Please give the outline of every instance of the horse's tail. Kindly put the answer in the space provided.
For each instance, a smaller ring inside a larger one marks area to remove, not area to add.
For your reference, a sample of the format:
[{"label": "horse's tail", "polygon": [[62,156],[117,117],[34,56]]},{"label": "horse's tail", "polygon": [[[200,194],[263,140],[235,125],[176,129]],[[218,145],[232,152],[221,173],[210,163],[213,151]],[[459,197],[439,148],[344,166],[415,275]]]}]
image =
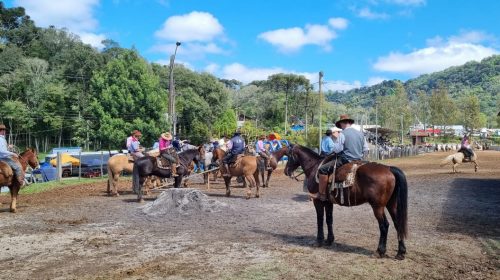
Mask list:
[{"label": "horse's tail", "polygon": [[406,177],[402,170],[391,165],[390,169],[394,176],[396,180],[395,189],[394,191],[396,196],[397,202],[397,211],[395,219],[397,224],[397,229],[398,240],[402,240],[406,238],[408,234],[408,187]]},{"label": "horse's tail", "polygon": [[440,166],[443,166],[447,164],[452,162],[454,157],[454,154],[447,156],[446,158],[441,161]]},{"label": "horse's tail", "polygon": [[140,192],[140,179],[139,168],[135,161],[133,166],[132,179],[132,185],[134,193],[139,194]]}]

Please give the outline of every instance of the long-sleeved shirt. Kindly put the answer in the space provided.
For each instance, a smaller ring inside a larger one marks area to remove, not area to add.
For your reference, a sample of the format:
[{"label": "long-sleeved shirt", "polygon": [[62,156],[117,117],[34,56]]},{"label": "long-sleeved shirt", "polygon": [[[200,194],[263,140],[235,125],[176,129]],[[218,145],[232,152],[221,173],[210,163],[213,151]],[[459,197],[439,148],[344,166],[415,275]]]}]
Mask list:
[{"label": "long-sleeved shirt", "polygon": [[16,155],[15,153],[8,151],[8,145],[4,135],[0,135],[0,158],[8,158],[14,155]]},{"label": "long-sleeved shirt", "polygon": [[334,143],[333,151],[338,154],[343,153],[347,160],[351,161],[354,160],[359,160],[363,158],[363,153],[369,151],[368,145],[362,133],[351,127],[349,127],[342,131],[339,136]]},{"label": "long-sleeved shirt", "polygon": [[334,142],[331,136],[330,136],[327,135],[322,138],[321,147],[322,154],[326,154],[327,155],[332,153],[333,151],[334,146]]},{"label": "long-sleeved shirt", "polygon": [[160,151],[170,148],[172,145],[172,141],[170,140],[166,140],[162,138],[160,138],[159,141],[159,149]]},{"label": "long-sleeved shirt", "polygon": [[133,137],[130,145],[128,149],[131,153],[137,152],[139,151],[140,143],[135,137]]},{"label": "long-sleeved shirt", "polygon": [[256,152],[257,154],[261,152],[265,152],[266,150],[264,146],[264,142],[263,140],[259,140],[258,142],[257,140],[256,147]]}]

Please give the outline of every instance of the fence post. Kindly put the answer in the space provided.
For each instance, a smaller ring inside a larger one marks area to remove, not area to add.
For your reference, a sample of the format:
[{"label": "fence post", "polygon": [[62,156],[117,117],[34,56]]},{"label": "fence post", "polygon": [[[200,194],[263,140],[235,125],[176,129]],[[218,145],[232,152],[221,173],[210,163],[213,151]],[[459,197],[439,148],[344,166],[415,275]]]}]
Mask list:
[{"label": "fence post", "polygon": [[100,169],[101,177],[102,179],[104,175],[103,172],[103,152],[101,149],[101,158]]},{"label": "fence post", "polygon": [[58,181],[62,182],[62,165],[61,152],[57,152],[56,158],[57,174]]},{"label": "fence post", "polygon": [[79,172],[78,179],[81,180],[81,174],[82,162],[81,149],[79,152]]}]

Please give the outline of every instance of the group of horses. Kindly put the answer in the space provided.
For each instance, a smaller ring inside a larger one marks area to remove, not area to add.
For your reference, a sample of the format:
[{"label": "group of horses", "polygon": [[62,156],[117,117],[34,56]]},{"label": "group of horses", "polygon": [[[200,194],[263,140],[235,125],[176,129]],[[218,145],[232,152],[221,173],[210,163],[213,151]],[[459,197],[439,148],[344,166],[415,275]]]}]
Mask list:
[{"label": "group of horses", "polygon": [[[404,259],[406,252],[405,240],[408,234],[408,186],[406,178],[402,170],[396,167],[373,162],[359,162],[343,165],[341,168],[351,168],[355,164],[359,164],[354,172],[354,180],[351,186],[344,188],[331,188],[332,200],[323,201],[318,199],[313,199],[317,221],[317,233],[316,242],[318,246],[331,245],[334,241],[333,226],[333,203],[342,206],[356,206],[369,203],[379,224],[380,235],[377,250],[378,255],[382,257],[386,256],[386,248],[389,225],[385,210],[387,210],[392,219],[397,233],[398,247],[396,259]],[[270,170],[265,166],[263,159],[258,156],[250,155],[243,156],[230,165],[230,177],[224,177],[226,189],[226,197],[231,195],[230,185],[232,177],[242,176],[247,187],[246,198],[250,198],[252,194],[252,188],[256,188],[255,197],[259,197],[260,177],[262,178],[262,186],[267,187],[272,173],[277,167],[278,163],[283,156],[288,157],[284,171],[285,175],[295,179],[294,173],[300,166],[305,176],[305,185],[310,193],[317,193],[319,189],[317,176],[318,170],[323,162],[323,158],[315,152],[306,147],[291,144],[271,154],[270,161]],[[149,154],[130,163],[126,155],[120,154],[110,158],[108,162],[108,193],[112,195],[118,195],[116,184],[119,174],[123,171],[132,173],[132,184],[139,201],[143,201],[143,186],[147,179],[152,176],[163,178],[172,177],[171,170],[158,167],[156,154]],[[204,161],[207,151],[201,146],[179,152],[179,162],[175,179],[174,188],[180,187],[183,178],[191,173],[194,165]],[[8,185],[12,196],[11,211],[16,212],[16,200],[21,184],[15,180],[12,170],[7,164],[0,162],[0,185]],[[19,156],[24,169],[28,164],[33,168],[39,166],[35,150],[28,149]],[[211,153],[214,162],[220,164],[226,152],[219,148],[215,148]],[[447,160],[458,161],[462,160],[458,154],[448,156]],[[334,176],[335,182],[340,182],[338,169]],[[323,228],[326,219],[327,231],[326,243]],[[334,199],[340,194],[348,199]],[[268,175],[266,182],[264,177],[266,170]]]}]

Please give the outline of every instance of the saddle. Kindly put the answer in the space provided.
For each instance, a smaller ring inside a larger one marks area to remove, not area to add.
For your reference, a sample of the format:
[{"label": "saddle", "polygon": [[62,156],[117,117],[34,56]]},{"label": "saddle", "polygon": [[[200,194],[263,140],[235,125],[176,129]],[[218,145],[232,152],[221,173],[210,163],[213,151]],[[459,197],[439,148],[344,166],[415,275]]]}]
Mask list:
[{"label": "saddle", "polygon": [[246,156],[247,155],[242,154],[238,154],[240,155],[237,155],[235,159],[228,165],[233,168],[234,168],[238,166],[241,162],[242,158]]},{"label": "saddle", "polygon": [[[356,184],[355,176],[358,168],[363,165],[369,162],[365,161],[352,161],[354,162],[347,163],[337,168],[334,176],[329,176],[328,192],[332,193],[332,191],[336,190],[336,199],[340,194],[340,204],[344,204],[344,190]],[[350,204],[350,200],[349,196],[350,192],[347,192],[347,199]]]},{"label": "saddle", "polygon": [[156,159],[157,167],[161,169],[170,169],[171,167],[171,166],[170,162],[166,159],[160,156],[159,155]]}]

